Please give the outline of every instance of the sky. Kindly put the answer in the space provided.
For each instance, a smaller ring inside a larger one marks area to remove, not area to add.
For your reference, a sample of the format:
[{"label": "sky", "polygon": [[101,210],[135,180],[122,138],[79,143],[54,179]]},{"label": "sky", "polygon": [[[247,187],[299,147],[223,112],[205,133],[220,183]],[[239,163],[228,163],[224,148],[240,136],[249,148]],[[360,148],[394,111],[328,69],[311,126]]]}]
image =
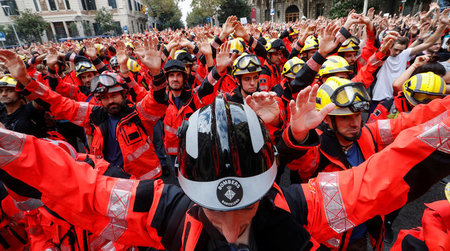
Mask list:
[{"label": "sky", "polygon": [[185,25],[186,25],[186,21],[187,15],[192,9],[190,5],[192,1],[193,0],[183,0],[179,2],[179,7],[182,13],[182,20]]}]

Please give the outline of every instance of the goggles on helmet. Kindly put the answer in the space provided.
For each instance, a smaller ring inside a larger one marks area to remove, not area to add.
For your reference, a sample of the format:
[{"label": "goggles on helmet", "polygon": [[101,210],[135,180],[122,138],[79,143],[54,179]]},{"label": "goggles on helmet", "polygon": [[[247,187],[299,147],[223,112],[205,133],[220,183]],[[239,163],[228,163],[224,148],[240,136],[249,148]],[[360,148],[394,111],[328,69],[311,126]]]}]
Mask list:
[{"label": "goggles on helmet", "polygon": [[351,37],[347,39],[341,44],[341,47],[345,47],[349,45],[352,42],[357,45],[361,44],[360,43],[360,40],[358,38],[354,37]]},{"label": "goggles on helmet", "polygon": [[261,66],[261,64],[259,60],[256,55],[249,55],[251,54],[243,56],[238,60],[238,61],[236,65],[237,68],[241,70],[249,69],[247,70],[251,71],[249,72],[256,71],[257,68]]},{"label": "goggles on helmet", "polygon": [[86,61],[80,61],[82,62],[78,62],[75,67],[75,71],[78,72],[89,69],[93,66],[90,62]]},{"label": "goggles on helmet", "polygon": [[[95,94],[96,95],[101,95],[110,92],[119,91],[123,90],[123,87],[119,84],[115,78],[109,75],[101,74],[103,75],[98,75],[94,77],[91,81],[91,92]],[[117,88],[112,89],[114,88],[113,87],[117,86]]]},{"label": "goggles on helmet", "polygon": [[411,93],[411,95],[410,96],[420,104],[426,104],[430,102],[435,99],[441,98],[446,96],[446,94],[436,93],[432,93],[412,89],[408,87],[405,89]]},{"label": "goggles on helmet", "polygon": [[[339,87],[335,90],[330,98],[335,105],[339,107],[347,107],[353,112],[360,112],[368,110],[370,107],[370,99],[363,83],[359,82],[354,82],[352,83],[346,84]],[[357,97],[360,100],[356,101]]]}]

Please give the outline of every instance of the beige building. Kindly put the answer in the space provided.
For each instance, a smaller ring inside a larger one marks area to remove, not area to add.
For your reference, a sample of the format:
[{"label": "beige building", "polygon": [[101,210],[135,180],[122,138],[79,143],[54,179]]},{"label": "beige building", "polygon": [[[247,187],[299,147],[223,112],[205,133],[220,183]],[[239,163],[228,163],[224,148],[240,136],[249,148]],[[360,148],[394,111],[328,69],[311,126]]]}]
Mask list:
[{"label": "beige building", "polygon": [[37,13],[44,18],[44,20],[50,23],[49,27],[42,38],[43,41],[52,40],[69,37],[75,37],[91,35],[98,35],[98,26],[94,20],[96,11],[103,7],[109,10],[113,15],[113,20],[122,27],[117,31],[119,34],[125,32],[133,33],[142,32],[146,29],[147,16],[141,11],[143,7],[142,0],[0,0],[3,9],[0,13],[0,25],[7,25],[12,24],[7,14],[17,15],[19,11],[23,11],[28,8],[33,12]]},{"label": "beige building", "polygon": [[[294,21],[304,16],[308,18],[315,18],[319,16],[327,13],[331,7],[331,0],[273,0],[273,6],[274,10],[273,21],[276,22],[285,22]],[[248,0],[249,5],[253,10],[256,14],[256,22],[259,23],[272,20],[272,16],[270,15],[271,5],[271,0]]]}]

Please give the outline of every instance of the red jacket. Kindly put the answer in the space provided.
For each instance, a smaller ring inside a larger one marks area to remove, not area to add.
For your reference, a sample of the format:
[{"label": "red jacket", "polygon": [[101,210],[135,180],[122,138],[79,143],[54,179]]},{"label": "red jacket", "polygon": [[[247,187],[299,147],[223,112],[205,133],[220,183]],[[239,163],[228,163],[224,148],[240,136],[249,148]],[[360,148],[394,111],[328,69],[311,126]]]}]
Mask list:
[{"label": "red jacket", "polygon": [[422,250],[427,251],[429,250],[440,251],[450,250],[450,204],[448,200],[443,200],[427,204],[425,204],[427,207],[424,212],[422,219],[422,227],[418,227],[410,230],[401,230],[396,241],[390,251]]},{"label": "red jacket", "polygon": [[[377,152],[381,150],[391,143],[400,132],[410,127],[432,120],[440,121],[446,119],[448,116],[447,112],[450,108],[450,97],[443,100],[432,102],[427,105],[418,106],[410,114],[401,114],[396,120],[380,120],[376,123],[370,123],[363,127],[360,139],[356,142],[360,149],[365,160],[367,160]],[[320,145],[303,147],[298,150],[303,149],[299,157],[287,165],[290,169],[298,172],[303,181],[317,176],[319,172],[331,172],[351,169],[352,167],[349,163],[336,138],[326,133],[320,134]],[[377,249],[381,249],[383,240],[382,230],[378,229],[377,233],[381,233],[377,236],[372,236],[374,239],[374,244]],[[283,142],[289,145],[294,145],[291,141],[290,130],[283,131]],[[346,247],[347,243],[351,234],[346,234],[345,241],[334,247]],[[281,154],[279,159],[288,162],[289,155],[294,156],[294,154],[290,153],[285,156]]]},{"label": "red jacket", "polygon": [[[119,243],[173,250],[205,250],[210,241],[223,240],[220,234],[215,238],[205,220],[195,225],[186,224],[191,221],[187,215],[188,211],[194,213],[194,205],[183,193],[179,187],[164,184],[162,180],[131,180],[102,176],[87,163],[77,162],[61,149],[56,146],[32,137],[0,128],[0,151],[4,154],[0,167],[3,171],[2,179],[9,182],[13,178],[22,182],[5,183],[13,189],[23,190],[34,196],[40,196],[43,203],[68,221],[83,227],[102,237]],[[424,124],[404,130],[391,145],[359,166],[342,172],[321,173],[316,179],[310,180],[308,184],[293,185],[280,191],[276,189],[276,185],[263,197],[253,222],[256,228],[255,243],[259,250],[274,250],[290,246],[305,249],[315,249],[308,235],[319,243],[336,242],[337,236],[377,215],[384,215],[397,209],[420,196],[438,180],[450,174],[448,167],[450,160],[448,137],[450,132],[450,118],[443,121],[435,121],[431,124]],[[290,149],[295,150],[298,146],[293,144]],[[197,217],[202,220],[201,209]],[[267,231],[256,231],[262,229]]]},{"label": "red jacket", "polygon": [[23,211],[19,210],[11,196],[7,192],[2,183],[0,183],[0,247],[0,251],[7,250],[24,250],[29,244],[26,230],[26,222]]},{"label": "red jacket", "polygon": [[[153,127],[160,117],[165,113],[166,105],[158,103],[153,99],[153,95],[149,94],[140,102],[133,106],[130,104],[119,121],[116,128],[116,137],[121,150],[124,162],[124,168],[125,172],[139,178],[153,178],[159,176],[161,170],[159,161],[155,153],[154,147],[151,139],[153,134]],[[50,105],[50,109],[57,119],[66,119],[75,124],[90,129],[93,135],[91,149],[91,153],[98,158],[103,158],[103,145],[105,132],[102,129],[107,122],[108,114],[102,107],[83,102],[78,102],[64,97],[52,91],[47,87],[32,80],[26,89],[32,93],[27,96],[31,99],[39,98]],[[161,78],[160,82],[164,82],[166,78]]]},{"label": "red jacket", "polygon": [[169,90],[167,94],[168,104],[164,119],[164,142],[166,153],[169,155],[176,155],[178,150],[178,138],[176,135],[178,128],[184,120],[186,120],[198,109],[211,103],[216,95],[214,92],[214,88],[217,81],[221,76],[217,72],[214,67],[205,79],[200,87],[196,90],[188,89],[183,89],[183,90],[180,96],[180,108],[178,109],[174,101],[173,93]]},{"label": "red jacket", "polygon": [[385,100],[377,105],[375,109],[368,119],[368,123],[374,122],[381,119],[391,119],[396,118],[399,114],[400,113],[404,112],[408,112],[411,110],[410,105],[401,91],[398,95],[393,98]]},{"label": "red jacket", "polygon": [[267,59],[263,64],[261,73],[259,77],[259,87],[261,91],[270,91],[272,87],[280,83],[281,81],[281,71],[279,66],[278,65],[270,64]]}]

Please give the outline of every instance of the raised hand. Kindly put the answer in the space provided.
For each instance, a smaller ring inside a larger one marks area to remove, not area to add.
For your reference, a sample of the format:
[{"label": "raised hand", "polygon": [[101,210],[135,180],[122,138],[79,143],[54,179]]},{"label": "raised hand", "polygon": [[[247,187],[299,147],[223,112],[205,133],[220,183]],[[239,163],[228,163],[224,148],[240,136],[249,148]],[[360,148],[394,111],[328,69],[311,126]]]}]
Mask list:
[{"label": "raised hand", "polygon": [[430,56],[424,55],[416,57],[414,62],[412,66],[415,68],[417,68],[425,64],[430,60]]},{"label": "raised hand", "polygon": [[275,92],[256,92],[251,95],[248,95],[245,100],[247,104],[251,107],[264,122],[264,123],[269,124],[277,127],[280,123],[280,112],[277,100],[275,99],[277,96]]},{"label": "raised hand", "polygon": [[318,51],[321,55],[325,57],[331,52],[338,46],[339,42],[335,37],[336,37],[336,33],[338,32],[339,28],[336,24],[332,23],[325,28],[320,30],[319,33],[319,47]]},{"label": "raised hand", "polygon": [[141,59],[141,58],[145,57],[145,50],[143,45],[143,41],[139,40],[133,42],[133,45],[135,49],[134,50],[135,55],[139,58],[140,61]]},{"label": "raised hand", "polygon": [[380,52],[381,52],[386,55],[387,55],[390,49],[393,45],[396,39],[397,39],[401,36],[400,35],[399,33],[394,31],[390,31],[387,36],[386,35],[383,39],[383,42],[380,48]]},{"label": "raised hand", "polygon": [[57,48],[52,47],[47,50],[47,55],[46,60],[48,68],[54,70],[56,69],[56,63],[57,65],[59,55],[57,50],[55,49]]},{"label": "raised hand", "polygon": [[89,40],[85,42],[85,49],[86,47],[85,55],[93,61],[93,60],[97,58],[97,50],[93,42]]},{"label": "raised hand", "polygon": [[226,21],[223,25],[222,27],[222,31],[219,37],[221,41],[223,41],[233,32],[236,25],[237,19],[237,17],[235,16],[229,16]]},{"label": "raised hand", "polygon": [[246,41],[248,41],[250,40],[250,36],[246,31],[241,23],[241,22],[237,21],[239,22],[236,22],[235,30],[235,34],[237,37],[241,37],[242,38]]},{"label": "raised hand", "polygon": [[12,77],[14,78],[25,86],[30,82],[31,78],[27,73],[25,64],[24,63],[17,54],[11,51],[7,50],[0,50],[0,61],[5,63]]},{"label": "raised hand", "polygon": [[118,41],[116,44],[116,54],[119,66],[120,65],[126,65],[128,60],[128,56],[126,52],[126,47],[123,41]]},{"label": "raised hand", "polygon": [[439,19],[441,24],[447,25],[448,27],[449,23],[449,15],[448,17],[450,10],[448,7],[447,9],[446,9],[440,14],[440,18]]},{"label": "raised hand", "polygon": [[218,53],[216,57],[216,68],[219,73],[226,71],[227,67],[231,65],[237,57],[238,55],[234,53],[232,54],[229,53],[230,48],[230,44],[228,42],[224,42],[219,48]]},{"label": "raised hand", "polygon": [[197,46],[198,46],[202,54],[206,56],[208,55],[212,55],[212,50],[211,46],[206,37],[199,35],[201,36],[198,36]]},{"label": "raised hand", "polygon": [[315,103],[317,93],[319,88],[316,83],[313,87],[309,86],[302,90],[298,95],[296,101],[291,100],[289,104],[291,117],[290,124],[291,130],[295,139],[299,142],[303,141],[307,137],[309,130],[316,128],[323,120],[327,115],[330,112],[334,109],[335,105],[331,103],[325,106],[321,111],[317,111]]},{"label": "raised hand", "polygon": [[157,75],[160,73],[161,69],[161,60],[162,46],[161,46],[158,51],[158,40],[156,36],[152,36],[151,38],[147,39],[144,40],[144,42],[145,56],[139,60],[150,70],[150,74],[153,75]]}]

